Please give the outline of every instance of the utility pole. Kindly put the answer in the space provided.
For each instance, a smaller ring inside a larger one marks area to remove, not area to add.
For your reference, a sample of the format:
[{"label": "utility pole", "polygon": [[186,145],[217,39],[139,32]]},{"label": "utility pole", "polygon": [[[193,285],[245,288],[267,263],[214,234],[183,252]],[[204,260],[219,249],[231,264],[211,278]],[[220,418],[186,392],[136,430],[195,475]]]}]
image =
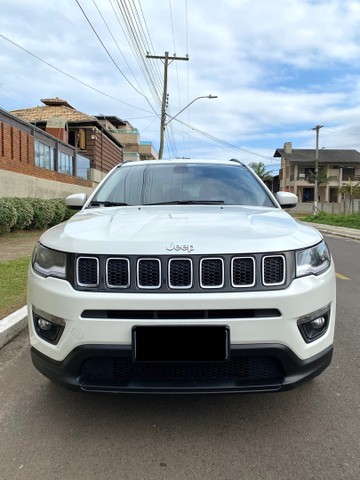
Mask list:
[{"label": "utility pole", "polygon": [[313,213],[315,216],[318,212],[318,176],[319,168],[318,164],[319,156],[319,130],[324,126],[322,125],[318,125],[311,129],[316,131],[316,140],[315,161],[315,173],[314,194]]},{"label": "utility pole", "polygon": [[158,157],[162,160],[164,145],[164,135],[166,124],[166,112],[167,90],[167,76],[168,66],[172,61],[176,60],[189,61],[189,56],[183,57],[178,57],[175,55],[169,57],[169,52],[166,51],[164,56],[155,56],[147,54],[145,58],[154,59],[158,59],[163,60],[164,66],[164,81],[162,103],[161,115],[160,136],[160,145]]}]

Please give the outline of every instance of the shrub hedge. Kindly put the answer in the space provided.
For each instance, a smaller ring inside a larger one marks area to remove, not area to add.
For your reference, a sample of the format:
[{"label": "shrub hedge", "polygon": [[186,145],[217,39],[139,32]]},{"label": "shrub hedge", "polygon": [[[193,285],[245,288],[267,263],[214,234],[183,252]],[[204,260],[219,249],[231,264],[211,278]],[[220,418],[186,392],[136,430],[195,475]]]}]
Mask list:
[{"label": "shrub hedge", "polygon": [[55,225],[70,218],[75,212],[69,209],[65,204],[64,199],[57,198],[53,199],[24,198],[14,197],[4,197],[0,199],[0,234],[14,230],[29,229],[44,229]]},{"label": "shrub hedge", "polygon": [[10,232],[13,227],[16,223],[18,216],[17,211],[14,205],[10,199],[6,198],[0,198],[0,233]]}]

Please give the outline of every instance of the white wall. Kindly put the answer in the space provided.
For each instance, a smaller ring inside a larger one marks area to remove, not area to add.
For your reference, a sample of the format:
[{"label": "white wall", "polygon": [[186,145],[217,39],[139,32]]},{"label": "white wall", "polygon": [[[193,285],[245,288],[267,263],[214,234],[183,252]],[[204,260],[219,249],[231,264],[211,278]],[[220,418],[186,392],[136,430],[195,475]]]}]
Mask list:
[{"label": "white wall", "polygon": [[75,193],[85,193],[89,195],[93,190],[92,188],[71,184],[39,178],[21,174],[0,170],[0,197],[32,197],[48,199],[49,198],[64,198],[69,195]]},{"label": "white wall", "polygon": [[[360,199],[353,199],[353,210],[349,204],[349,200],[343,200],[339,203],[328,203],[318,202],[318,206],[319,210],[329,214],[347,214],[352,211],[360,214]],[[304,214],[311,214],[313,211],[313,202],[306,202],[303,203],[299,202],[294,209],[289,209],[289,213]]]}]

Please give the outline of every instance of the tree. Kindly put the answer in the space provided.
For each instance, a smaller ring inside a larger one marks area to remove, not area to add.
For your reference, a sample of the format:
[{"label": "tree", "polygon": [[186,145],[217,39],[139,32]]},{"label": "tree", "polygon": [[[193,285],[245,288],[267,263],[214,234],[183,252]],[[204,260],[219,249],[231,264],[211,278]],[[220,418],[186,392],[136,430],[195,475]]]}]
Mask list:
[{"label": "tree", "polygon": [[[337,176],[328,176],[327,173],[327,167],[318,170],[318,185],[327,185],[330,181],[337,180]],[[316,175],[315,171],[309,171],[306,176],[306,181],[309,183],[314,184],[316,179]]]},{"label": "tree", "polygon": [[266,172],[266,167],[264,163],[260,161],[261,162],[253,162],[248,164],[249,167],[259,176],[262,181],[270,181],[272,180],[272,176],[270,173]]},{"label": "tree", "polygon": [[360,182],[359,182],[355,184],[350,181],[346,184],[339,188],[339,193],[347,195],[349,195],[349,213],[353,213],[354,209],[353,201],[354,197],[359,196],[360,196]]}]

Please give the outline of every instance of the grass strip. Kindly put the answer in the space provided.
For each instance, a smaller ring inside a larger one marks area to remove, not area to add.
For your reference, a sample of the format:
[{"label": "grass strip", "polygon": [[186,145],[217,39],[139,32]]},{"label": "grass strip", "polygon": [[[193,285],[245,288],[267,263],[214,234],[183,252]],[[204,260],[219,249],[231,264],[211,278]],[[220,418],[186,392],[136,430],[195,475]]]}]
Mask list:
[{"label": "grass strip", "polygon": [[341,215],[343,214],[327,214],[322,212],[316,215],[311,215],[301,216],[301,220],[315,223],[331,225],[335,226],[351,228],[360,229],[360,214]]},{"label": "grass strip", "polygon": [[26,304],[27,284],[27,274],[30,260],[30,256],[26,256],[18,259],[4,262],[0,262],[0,319],[1,319],[12,313],[22,307]]}]

